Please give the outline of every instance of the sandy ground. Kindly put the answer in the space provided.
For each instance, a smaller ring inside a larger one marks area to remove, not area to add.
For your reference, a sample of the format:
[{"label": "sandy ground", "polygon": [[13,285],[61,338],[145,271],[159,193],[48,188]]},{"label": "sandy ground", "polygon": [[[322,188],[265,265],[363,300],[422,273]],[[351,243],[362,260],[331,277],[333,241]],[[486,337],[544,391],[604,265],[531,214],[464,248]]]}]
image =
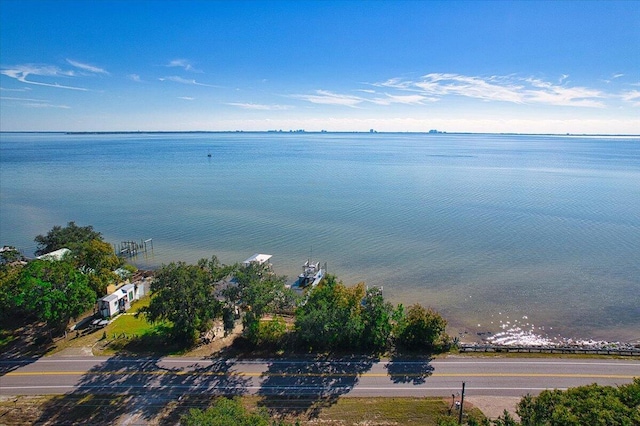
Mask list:
[{"label": "sandy ground", "polygon": [[465,400],[472,404],[479,409],[490,419],[494,419],[503,414],[504,410],[506,410],[519,421],[519,418],[515,412],[516,406],[520,399],[520,397],[481,396],[466,396]]}]

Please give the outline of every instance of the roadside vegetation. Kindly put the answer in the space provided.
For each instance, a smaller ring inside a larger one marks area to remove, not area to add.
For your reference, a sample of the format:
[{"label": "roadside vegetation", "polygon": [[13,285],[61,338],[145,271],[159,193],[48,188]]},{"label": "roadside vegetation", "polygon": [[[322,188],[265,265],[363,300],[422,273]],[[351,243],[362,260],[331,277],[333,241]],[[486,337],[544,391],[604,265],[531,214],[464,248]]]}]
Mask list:
[{"label": "roadside vegetation", "polygon": [[[147,418],[150,424],[176,424],[205,426],[209,425],[230,426],[248,425],[309,426],[322,424],[333,425],[368,425],[436,426],[451,418],[448,404],[440,398],[394,397],[342,398],[332,405],[319,410],[295,411],[297,400],[282,399],[278,404],[278,408],[268,408],[263,405],[259,396],[243,396],[230,399],[203,395],[188,395],[183,398],[156,405],[153,413],[149,413]],[[64,396],[15,397],[10,400],[0,400],[0,418],[9,425],[31,425],[50,418],[65,419],[65,424],[90,424],[94,426],[110,425],[123,423],[123,416],[127,413],[117,409],[133,403],[135,397],[131,395],[78,395]],[[464,418],[471,419],[471,424],[482,424],[484,417],[478,409],[472,408]]]},{"label": "roadside vegetation", "polygon": [[[90,226],[80,227],[70,221],[66,227],[55,226],[49,233],[35,237],[38,247],[36,254],[42,255],[61,249],[69,250],[58,258],[46,258],[27,261],[12,247],[4,247],[0,257],[0,322],[3,336],[27,325],[38,323],[44,324],[49,340],[64,333],[70,321],[77,318],[94,307],[98,297],[106,294],[107,285],[116,283],[122,278],[114,272],[125,266],[123,260],[116,256],[111,246],[102,240],[102,236]],[[0,342],[4,346],[14,339],[4,337]]]},{"label": "roadside vegetation", "polygon": [[[454,343],[446,333],[446,320],[436,311],[418,304],[407,307],[387,302],[380,289],[360,284],[346,286],[336,276],[328,275],[316,286],[299,295],[286,286],[286,277],[277,275],[266,265],[254,263],[247,265],[224,265],[214,256],[191,264],[177,262],[159,267],[151,284],[151,296],[135,303],[129,313],[118,317],[102,330],[93,332],[86,341],[100,353],[130,356],[184,354],[223,332],[225,336],[242,327],[242,333],[223,354],[230,356],[279,356],[291,354],[336,355],[364,355],[372,359],[381,355],[425,357],[450,350]],[[55,226],[48,234],[36,236],[39,255],[63,248],[70,249],[62,258],[25,261],[12,247],[0,252],[0,353],[11,357],[44,355],[55,336],[65,336],[64,341],[84,342],[81,332],[67,338],[69,322],[90,313],[98,298],[106,293],[107,286],[123,280],[116,272],[127,268],[123,261],[91,226],[81,227],[70,221],[66,227]],[[631,383],[617,388],[593,385],[562,391],[544,391],[537,397],[525,396],[517,406],[518,421],[507,413],[491,422],[479,414],[465,414],[465,424],[502,426],[563,425],[640,425],[640,378]],[[318,408],[315,414],[330,421],[350,418],[352,411],[354,421],[394,421],[400,424],[457,425],[457,414],[442,399],[396,398],[390,406],[388,399],[375,399],[379,405],[357,412],[368,403],[358,398],[335,398]],[[256,403],[252,398],[211,400],[200,410],[178,409],[183,424],[219,424],[276,425],[305,424],[309,418],[280,415],[300,401],[263,398]],[[14,350],[20,340],[26,340],[27,329],[36,337],[21,351]],[[315,408],[307,405],[295,413],[308,415]],[[401,407],[408,400],[414,400],[406,415]],[[425,401],[434,401],[424,413],[417,408],[425,406]],[[244,419],[239,423],[229,423],[229,418]],[[349,405],[359,399],[359,407]]]},{"label": "roadside vegetation", "polygon": [[[235,322],[225,320],[228,314],[238,310],[242,316],[243,334],[235,346],[246,350],[276,353],[354,353],[381,354],[391,350],[425,354],[449,350],[451,340],[445,332],[446,322],[437,312],[417,304],[406,309],[403,305],[394,306],[386,301],[378,288],[366,288],[363,283],[347,287],[334,276],[328,274],[320,284],[300,296],[285,286],[286,278],[275,274],[267,266],[258,264],[224,266],[214,257],[210,260],[202,259],[195,265],[172,263],[159,269],[153,282],[151,304],[139,311],[151,322],[165,321],[171,324],[168,337],[189,346],[196,345],[199,336],[207,332],[215,321],[224,322],[227,333]],[[287,322],[284,317],[293,318]]]}]

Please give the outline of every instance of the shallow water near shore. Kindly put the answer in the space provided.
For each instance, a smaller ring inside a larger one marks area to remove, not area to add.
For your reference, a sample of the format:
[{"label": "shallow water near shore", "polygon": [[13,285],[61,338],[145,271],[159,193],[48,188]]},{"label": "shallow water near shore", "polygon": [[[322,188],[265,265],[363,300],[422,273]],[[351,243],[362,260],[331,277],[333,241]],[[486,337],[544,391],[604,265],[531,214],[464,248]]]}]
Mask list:
[{"label": "shallow water near shore", "polygon": [[467,331],[467,336],[500,331],[514,324],[543,335],[630,341],[640,340],[640,139],[627,137],[582,137],[554,136],[429,134],[192,133],[187,134],[0,134],[0,244],[14,245],[30,256],[36,248],[32,238],[68,221],[92,226],[116,247],[121,241],[153,239],[153,249],[132,259],[139,268],[150,268],[176,260],[191,262],[216,254],[223,263],[240,262],[254,253],[270,253],[276,272],[294,278],[307,257],[327,264],[328,270],[350,285],[359,281],[383,287],[385,296],[395,303],[420,303],[439,309],[448,319],[454,332]]}]

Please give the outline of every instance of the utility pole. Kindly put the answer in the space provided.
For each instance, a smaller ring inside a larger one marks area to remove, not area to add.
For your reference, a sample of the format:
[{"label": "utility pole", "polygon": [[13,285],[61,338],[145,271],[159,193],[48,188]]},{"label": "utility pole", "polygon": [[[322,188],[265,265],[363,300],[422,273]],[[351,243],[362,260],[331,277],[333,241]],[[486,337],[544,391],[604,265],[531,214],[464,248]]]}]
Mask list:
[{"label": "utility pole", "polygon": [[465,382],[462,382],[462,388],[460,405],[459,414],[459,425],[462,425],[463,409],[464,400],[465,386]]}]

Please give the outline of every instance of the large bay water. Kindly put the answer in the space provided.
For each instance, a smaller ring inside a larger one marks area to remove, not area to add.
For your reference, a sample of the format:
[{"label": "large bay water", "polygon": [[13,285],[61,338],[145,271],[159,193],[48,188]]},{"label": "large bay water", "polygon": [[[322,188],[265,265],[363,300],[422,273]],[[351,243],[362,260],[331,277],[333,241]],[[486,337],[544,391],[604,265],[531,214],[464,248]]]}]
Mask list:
[{"label": "large bay water", "polygon": [[384,294],[395,303],[432,305],[447,317],[454,331],[496,331],[507,318],[533,324],[538,332],[573,337],[632,341],[640,339],[640,138],[501,135],[419,134],[198,133],[178,134],[1,134],[0,142],[0,244],[14,245],[30,256],[36,248],[32,238],[68,221],[94,226],[110,243],[153,238],[153,251],[133,259],[138,267],[151,268],[175,260],[193,261],[216,254],[223,263],[239,262],[256,252],[269,253],[277,273],[294,278],[307,258],[327,263],[329,271],[349,285],[361,281],[384,288]]}]

